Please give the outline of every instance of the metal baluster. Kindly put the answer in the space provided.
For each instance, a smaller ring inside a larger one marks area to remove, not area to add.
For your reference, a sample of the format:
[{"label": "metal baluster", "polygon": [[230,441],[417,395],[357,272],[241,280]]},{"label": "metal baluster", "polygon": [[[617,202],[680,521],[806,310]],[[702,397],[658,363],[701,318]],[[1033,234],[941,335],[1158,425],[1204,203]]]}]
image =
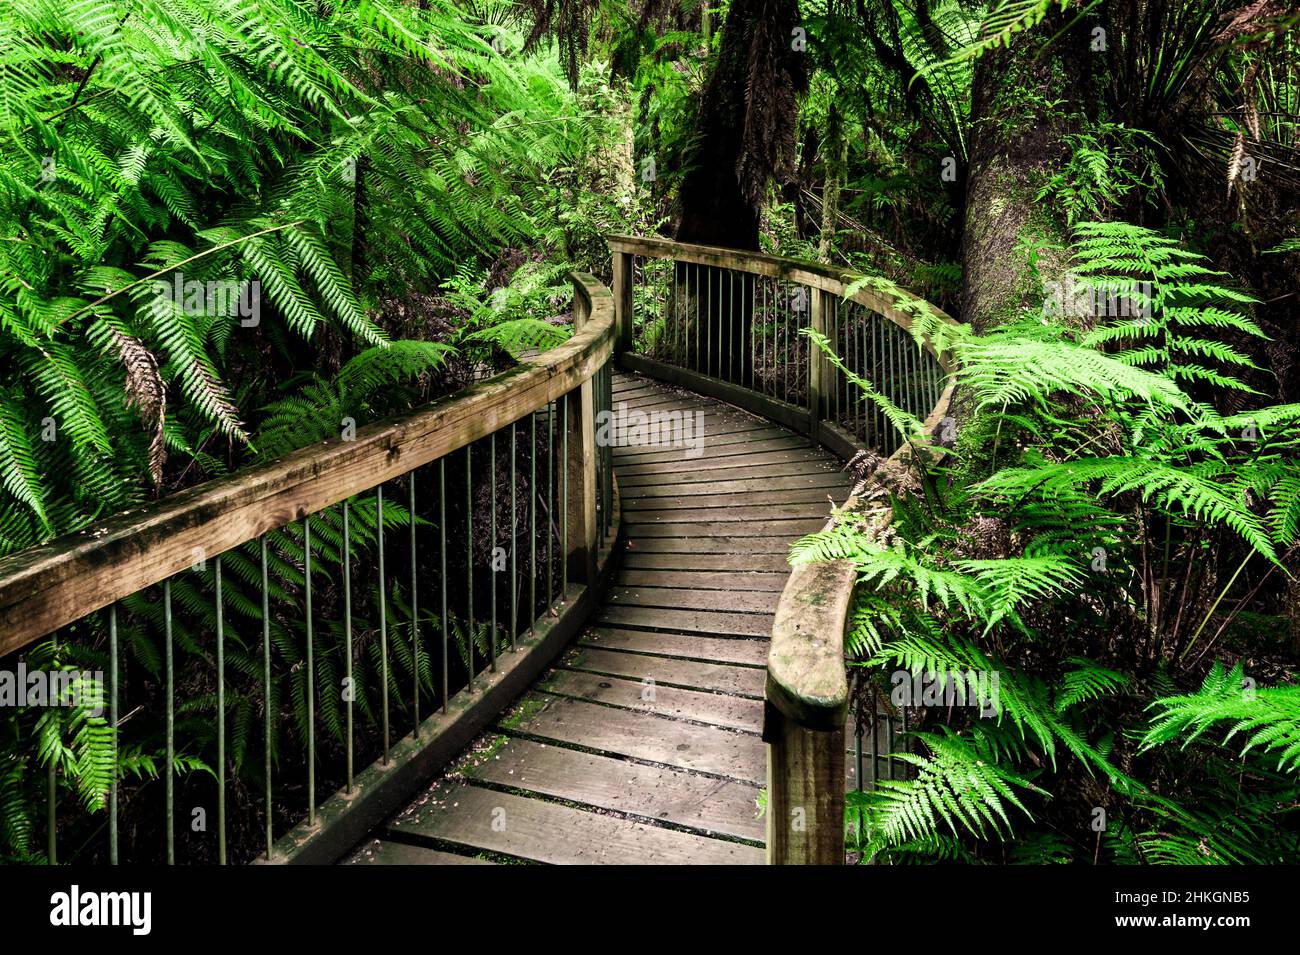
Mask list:
[{"label": "metal baluster", "polygon": [[727,269],[728,281],[728,301],[727,306],[728,324],[726,348],[727,362],[727,375],[725,381],[735,381],[734,355],[737,347],[735,321],[735,270]]},{"label": "metal baluster", "polygon": [[568,589],[569,549],[568,527],[569,521],[569,488],[568,484],[569,462],[568,440],[570,413],[569,405],[571,392],[566,392],[563,396],[563,408],[560,425],[561,429],[561,504],[562,512],[560,525],[562,538],[561,549],[561,598],[566,598]]},{"label": "metal baluster", "polygon": [[473,693],[476,673],[474,647],[475,627],[474,604],[473,504],[472,484],[472,445],[465,446],[466,503],[466,547],[468,628],[467,633],[468,683],[467,691]]},{"label": "metal baluster", "polygon": [[555,460],[554,453],[555,421],[556,404],[552,402],[547,405],[547,439],[548,443],[547,466],[548,481],[547,514],[547,569],[546,592],[548,606],[554,602],[554,517],[556,512],[555,503]]},{"label": "metal baluster", "polygon": [[110,696],[109,706],[113,740],[113,767],[109,797],[109,856],[110,864],[117,865],[119,861],[118,827],[119,791],[118,767],[120,754],[118,701],[119,697],[119,655],[117,617],[117,604],[110,604],[109,613]]},{"label": "metal baluster", "polygon": [[[891,322],[891,329],[893,337],[893,363],[894,371],[892,377],[895,384],[893,400],[896,407],[906,408],[905,377],[905,348],[901,331],[898,326]],[[895,432],[895,449],[902,446],[903,437]]]},{"label": "metal baluster", "polygon": [[[47,769],[47,864],[57,866],[57,756],[50,759]],[[53,653],[52,666],[58,669],[58,636],[56,631],[52,636],[52,649]]]},{"label": "metal baluster", "polygon": [[168,865],[175,865],[174,826],[174,764],[175,754],[174,731],[174,701],[175,697],[173,619],[170,579],[163,582],[165,681],[166,704],[165,717],[165,756],[166,764],[165,787],[165,839],[166,861]]},{"label": "metal baluster", "polygon": [[701,298],[699,268],[698,263],[692,263],[695,280],[695,291],[691,299],[694,305],[695,315],[694,328],[695,336],[694,363],[688,363],[687,367],[692,367],[696,371],[700,371],[701,351]]},{"label": "metal baluster", "polygon": [[[784,326],[785,330],[783,354],[783,361],[785,365],[784,383],[785,401],[791,401],[791,374],[792,366],[798,358],[798,345],[795,341],[795,358],[793,362],[790,355],[791,341],[791,328],[792,304],[789,297],[790,289],[788,281],[783,289],[782,302],[785,318]],[[780,289],[780,282],[777,287]]]},{"label": "metal baluster", "polygon": [[442,707],[444,714],[449,713],[449,666],[448,651],[449,631],[447,562],[446,555],[446,485],[445,458],[439,458],[439,515],[440,549],[441,617],[441,657]]},{"label": "metal baluster", "polygon": [[386,766],[390,763],[390,735],[388,685],[388,650],[386,601],[386,575],[384,537],[383,492],[382,484],[376,487],[376,506],[379,596],[381,668],[381,701],[383,748],[382,764]]},{"label": "metal baluster", "polygon": [[535,619],[537,614],[536,593],[536,579],[537,575],[536,554],[537,507],[538,499],[536,477],[536,460],[537,438],[536,411],[530,415],[531,436],[530,451],[530,535],[529,539],[530,549],[530,561],[529,568],[530,576],[529,589],[530,597],[528,610],[530,635],[534,632]]},{"label": "metal baluster", "polygon": [[308,826],[313,828],[316,824],[315,759],[315,729],[314,722],[315,700],[314,637],[312,615],[312,596],[311,535],[310,514],[303,518],[304,546],[305,614],[306,646],[306,701],[307,723],[307,776]]},{"label": "metal baluster", "polygon": [[888,747],[887,760],[889,776],[890,781],[896,778],[894,750],[894,735],[893,728],[894,722],[892,714],[886,716],[886,744]]},{"label": "metal baluster", "polygon": [[[875,380],[875,388],[879,394],[884,395],[887,384],[884,379],[884,354],[882,346],[885,319],[878,315],[874,315],[872,321],[873,343],[873,365]],[[876,441],[876,446],[882,455],[885,455],[888,436],[881,427],[883,415],[879,406],[873,403],[873,430]]]},{"label": "metal baluster", "polygon": [[265,803],[266,811],[265,830],[268,861],[274,858],[273,826],[272,765],[272,732],[271,663],[267,539],[264,533],[260,539],[260,558],[262,606],[264,721],[264,743]]},{"label": "metal baluster", "polygon": [[[683,296],[683,285],[686,273],[684,268],[678,269],[681,264],[678,260],[673,260],[673,284],[675,297],[674,308],[674,322],[673,351],[674,363],[684,367],[685,353],[683,347],[683,336],[685,329],[685,312],[686,302]],[[565,419],[567,422],[567,405]]]},{"label": "metal baluster", "polygon": [[495,673],[497,669],[497,651],[496,644],[498,623],[497,616],[497,583],[494,551],[497,544],[497,498],[496,431],[490,437],[490,546],[489,555],[490,559],[489,574],[491,602],[491,626],[489,640],[490,663],[491,671]]},{"label": "metal baluster", "polygon": [[[854,711],[854,747],[856,791],[860,793],[864,792],[864,782],[863,777],[864,767],[862,741],[861,718],[860,712]],[[860,807],[855,815],[855,825],[857,840],[861,841],[863,812]]]},{"label": "metal baluster", "polygon": [[345,646],[346,726],[346,791],[350,794],[354,791],[353,774],[354,742],[353,737],[353,703],[356,693],[353,671],[353,657],[351,593],[350,542],[350,510],[348,500],[344,500],[342,509],[344,554],[343,561],[344,583]]},{"label": "metal baluster", "polygon": [[217,708],[218,794],[217,814],[218,820],[218,864],[225,865],[227,861],[226,816],[225,796],[226,782],[225,738],[224,646],[224,620],[222,586],[222,561],[219,555],[214,562],[216,626]]},{"label": "metal baluster", "polygon": [[[868,372],[869,352],[867,335],[869,317],[862,306],[857,305],[858,331],[859,368],[864,378],[870,379]],[[869,408],[867,404],[865,395],[859,395],[859,430],[864,446],[871,447],[871,442],[868,436],[868,428]]]},{"label": "metal baluster", "polygon": [[420,640],[418,622],[418,580],[417,557],[416,506],[415,490],[416,480],[416,471],[412,470],[408,475],[409,489],[409,533],[411,580],[411,599],[412,621],[411,633],[413,660],[413,704],[414,738],[418,740],[420,736]]},{"label": "metal baluster", "polygon": [[517,651],[518,617],[518,593],[517,552],[518,548],[517,489],[517,421],[511,423],[511,443],[510,450],[511,472],[510,479],[511,523],[510,561],[511,567],[510,610],[511,615],[510,638],[512,652]]},{"label": "metal baluster", "polygon": [[[761,392],[766,395],[772,378],[769,361],[769,350],[772,346],[771,310],[769,304],[769,291],[771,283],[767,277],[763,277],[762,284],[763,344],[763,349],[761,353]],[[773,386],[773,395],[775,398],[775,390]]]},{"label": "metal baluster", "polygon": [[[840,426],[843,412],[842,403],[843,389],[848,382],[838,367],[830,363],[833,378],[832,383],[832,393],[834,402],[833,423]],[[829,317],[835,352],[842,360],[846,358],[846,350],[842,351],[842,343],[840,335],[841,328],[838,310],[835,300],[828,296],[823,299],[828,304]],[[816,290],[810,290],[810,295],[820,293]]]}]

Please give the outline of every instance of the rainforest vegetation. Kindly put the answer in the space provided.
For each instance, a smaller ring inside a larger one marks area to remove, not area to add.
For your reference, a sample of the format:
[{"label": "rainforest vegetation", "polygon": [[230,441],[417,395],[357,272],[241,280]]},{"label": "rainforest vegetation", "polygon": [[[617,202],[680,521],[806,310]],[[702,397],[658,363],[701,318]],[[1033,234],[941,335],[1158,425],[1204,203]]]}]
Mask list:
[{"label": "rainforest vegetation", "polygon": [[[907,289],[959,319],[955,328],[921,312],[914,327],[952,353],[957,384],[951,414],[931,433],[864,379],[860,390],[911,443],[942,448],[879,478],[894,513],[884,533],[846,513],[835,528],[797,542],[791,560],[853,559],[862,578],[846,648],[861,720],[890,708],[896,673],[998,673],[999,698],[993,711],[912,705],[898,756],[909,772],[850,797],[846,850],[854,861],[885,863],[1260,863],[1300,861],[1300,15],[1286,0],[354,0],[0,0],[0,558],[461,388],[569,337],[570,270],[612,279],[606,234],[652,235],[829,263]],[[303,760],[307,658],[330,686],[341,674],[342,595],[321,582],[315,633],[277,619],[276,735],[261,740],[259,572],[255,548],[226,554],[228,748],[219,767],[212,726],[218,702],[209,667],[215,573],[207,554],[171,586],[177,617],[178,804],[230,773],[232,860],[255,856],[263,767]],[[161,817],[162,714],[144,703],[161,682],[163,607],[154,594],[124,600],[121,746],[98,708],[0,707],[0,859],[44,862],[47,786],[60,806],[60,861],[102,861],[107,782],[121,775],[125,841]],[[103,671],[108,637],[100,618],[11,654],[0,665]],[[342,518],[328,512],[306,542],[298,525],[270,535],[272,588],[284,595],[301,589],[303,552],[338,561]],[[357,656],[360,761],[379,747],[377,644],[363,640]],[[438,676],[394,627],[393,682],[435,693]],[[353,558],[367,560],[381,521],[372,503],[351,509]],[[400,582],[349,607],[359,632],[374,633],[377,603],[411,599]],[[345,745],[338,699],[320,697],[323,747]],[[406,526],[401,499],[384,506],[383,525]],[[210,840],[193,840],[186,858],[212,862]]]}]

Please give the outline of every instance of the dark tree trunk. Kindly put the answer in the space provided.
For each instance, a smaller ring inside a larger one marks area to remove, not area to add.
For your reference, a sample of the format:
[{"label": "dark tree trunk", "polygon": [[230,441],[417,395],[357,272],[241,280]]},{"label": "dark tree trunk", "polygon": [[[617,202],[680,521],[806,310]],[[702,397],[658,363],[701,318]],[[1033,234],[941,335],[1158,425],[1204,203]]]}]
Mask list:
[{"label": "dark tree trunk", "polygon": [[[676,239],[684,242],[758,251],[761,204],[771,180],[784,181],[792,176],[798,127],[797,96],[806,86],[804,38],[797,33],[799,16],[797,0],[733,0],[722,28],[721,50],[703,95],[696,122],[697,142],[685,157]],[[735,382],[752,375],[751,361],[753,284],[750,276],[705,269],[701,278],[714,293],[698,311],[699,320],[707,325],[701,338],[720,344],[715,358],[718,376]]]},{"label": "dark tree trunk", "polygon": [[785,178],[792,163],[797,126],[797,95],[806,85],[804,51],[795,49],[794,32],[799,23],[798,0],[733,0],[722,30],[721,50],[702,97],[696,124],[697,142],[685,159],[686,172],[679,191],[680,213],[676,235],[679,241],[750,250],[758,250],[759,217],[764,188],[771,177]]}]

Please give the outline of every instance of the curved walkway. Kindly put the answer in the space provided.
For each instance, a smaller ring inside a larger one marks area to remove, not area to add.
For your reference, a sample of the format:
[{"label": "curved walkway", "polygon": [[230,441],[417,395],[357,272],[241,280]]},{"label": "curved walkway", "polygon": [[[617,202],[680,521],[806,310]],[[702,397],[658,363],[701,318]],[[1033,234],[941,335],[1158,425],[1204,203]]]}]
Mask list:
[{"label": "curved walkway", "polygon": [[832,501],[843,501],[850,483],[838,460],[796,435],[733,407],[638,376],[617,375],[613,403],[627,424],[672,422],[693,440],[692,425],[702,424],[702,440],[688,447],[621,446],[614,453],[627,546],[613,585],[595,618],[563,656],[462,759],[348,860],[355,863],[442,864],[505,862],[633,864],[677,863],[761,864],[764,833],[756,802],[766,774],[761,735],[766,654],[773,612],[788,573],[786,555],[793,539],[824,526]]}]

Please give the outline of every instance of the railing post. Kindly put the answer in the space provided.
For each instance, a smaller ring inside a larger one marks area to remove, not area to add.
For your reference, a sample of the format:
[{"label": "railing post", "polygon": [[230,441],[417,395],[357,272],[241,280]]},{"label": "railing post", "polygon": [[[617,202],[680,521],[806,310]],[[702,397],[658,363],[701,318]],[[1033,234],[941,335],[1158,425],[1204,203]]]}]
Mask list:
[{"label": "railing post", "polygon": [[843,646],[857,570],[850,560],[796,566],[783,592],[775,616],[768,661],[763,738],[767,745],[767,779],[766,848],[768,864],[843,864],[845,851],[845,803],[847,683]]},{"label": "railing post", "polygon": [[[814,445],[819,444],[819,426],[822,416],[823,395],[825,391],[827,364],[825,357],[819,348],[810,343],[809,366],[808,408],[809,412],[809,435]],[[827,324],[826,292],[818,288],[809,288],[810,323],[812,330],[822,335],[827,335]]]},{"label": "railing post", "polygon": [[633,254],[616,250],[613,254],[613,293],[615,308],[615,354],[633,351]]},{"label": "railing post", "polygon": [[[595,581],[598,549],[596,499],[596,432],[594,380],[589,378],[573,391],[564,402],[568,457],[563,465],[567,470],[569,552],[567,556],[570,579],[589,585]],[[582,294],[575,289],[573,316],[575,335],[590,318],[590,304]]]}]

